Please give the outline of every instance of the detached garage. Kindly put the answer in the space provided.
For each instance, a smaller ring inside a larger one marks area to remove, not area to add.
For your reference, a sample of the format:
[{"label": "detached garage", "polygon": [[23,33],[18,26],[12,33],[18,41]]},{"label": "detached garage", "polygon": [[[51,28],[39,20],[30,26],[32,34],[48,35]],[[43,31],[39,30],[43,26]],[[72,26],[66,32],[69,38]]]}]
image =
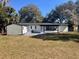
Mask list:
[{"label": "detached garage", "polygon": [[15,24],[11,24],[13,25],[8,25],[7,28],[7,35],[21,35],[22,33],[22,26]]}]

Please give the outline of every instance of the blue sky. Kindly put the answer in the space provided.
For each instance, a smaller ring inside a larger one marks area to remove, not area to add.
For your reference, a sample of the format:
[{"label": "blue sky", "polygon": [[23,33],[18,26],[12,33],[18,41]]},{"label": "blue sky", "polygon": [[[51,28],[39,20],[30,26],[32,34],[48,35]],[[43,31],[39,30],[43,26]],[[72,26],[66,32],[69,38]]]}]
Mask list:
[{"label": "blue sky", "polygon": [[[16,11],[19,11],[21,7],[22,9],[23,6],[27,6],[29,4],[35,4],[40,10],[43,16],[45,16],[53,9],[57,6],[70,0],[10,0],[10,1],[9,5],[13,7]],[[72,0],[74,1],[76,0]]]}]

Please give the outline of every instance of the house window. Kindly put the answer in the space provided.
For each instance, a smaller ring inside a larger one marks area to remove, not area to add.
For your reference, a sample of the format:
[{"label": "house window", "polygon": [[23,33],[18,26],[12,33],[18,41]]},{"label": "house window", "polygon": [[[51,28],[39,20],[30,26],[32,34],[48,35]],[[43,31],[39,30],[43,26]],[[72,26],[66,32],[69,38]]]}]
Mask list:
[{"label": "house window", "polygon": [[32,30],[32,25],[31,28]]}]

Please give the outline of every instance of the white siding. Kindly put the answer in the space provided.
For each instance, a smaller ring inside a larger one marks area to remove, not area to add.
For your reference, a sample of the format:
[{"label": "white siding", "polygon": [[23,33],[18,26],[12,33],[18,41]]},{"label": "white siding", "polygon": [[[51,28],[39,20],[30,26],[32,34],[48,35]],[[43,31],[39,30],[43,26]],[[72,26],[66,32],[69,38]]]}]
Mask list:
[{"label": "white siding", "polygon": [[22,30],[21,26],[14,24],[7,26],[7,34],[10,35],[17,35],[22,34]]},{"label": "white siding", "polygon": [[27,32],[31,32],[32,30],[40,32],[42,31],[41,26],[35,25],[37,26],[33,25],[32,26],[28,26],[28,30],[30,31]]},{"label": "white siding", "polygon": [[26,30],[28,30],[27,27],[28,26],[22,26],[22,30],[23,34],[25,34],[29,31]]},{"label": "white siding", "polygon": [[[37,25],[36,26],[34,25],[28,25],[30,26],[26,26],[25,30],[22,31],[24,31],[23,34],[26,35],[33,35],[36,34],[34,35],[41,33],[42,31],[42,30],[41,26]],[[32,32],[33,31],[35,32]]]},{"label": "white siding", "polygon": [[59,26],[59,32],[68,32],[68,26]]}]

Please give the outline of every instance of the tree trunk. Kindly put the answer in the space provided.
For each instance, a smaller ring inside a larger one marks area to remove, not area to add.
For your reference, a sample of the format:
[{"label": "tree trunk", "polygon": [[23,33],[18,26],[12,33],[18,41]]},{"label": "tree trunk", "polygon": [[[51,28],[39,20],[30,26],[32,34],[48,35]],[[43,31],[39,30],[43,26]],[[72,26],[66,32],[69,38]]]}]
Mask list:
[{"label": "tree trunk", "polygon": [[2,28],[2,35],[6,35],[6,27],[4,25]]}]

